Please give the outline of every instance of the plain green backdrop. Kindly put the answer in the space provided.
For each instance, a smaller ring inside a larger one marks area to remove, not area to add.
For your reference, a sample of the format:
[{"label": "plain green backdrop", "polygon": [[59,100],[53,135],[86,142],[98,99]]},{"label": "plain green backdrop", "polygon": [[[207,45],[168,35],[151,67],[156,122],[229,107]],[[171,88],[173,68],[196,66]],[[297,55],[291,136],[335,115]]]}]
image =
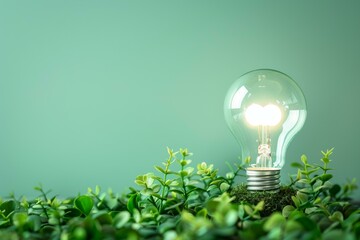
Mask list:
[{"label": "plain green backdrop", "polygon": [[[195,164],[204,161],[215,164],[222,174],[228,170],[225,162],[236,162],[240,153],[239,146],[227,128],[223,115],[223,102],[228,87],[241,75],[251,70],[261,68],[273,68],[290,75],[303,88],[308,104],[308,117],[303,129],[289,146],[286,164],[282,172],[283,183],[287,182],[288,174],[296,172],[289,165],[305,153],[310,161],[318,162],[321,156],[320,151],[335,147],[332,165],[335,169],[335,182],[345,183],[347,179],[359,178],[360,164],[360,1],[354,1],[129,1],[59,1],[30,1],[0,0],[0,196],[6,196],[13,191],[18,195],[37,196],[32,188],[40,183],[54,193],[65,197],[87,192],[87,188],[99,185],[105,190],[110,187],[120,193],[125,192],[137,175],[155,171],[152,166],[161,164],[167,157],[166,146],[176,149],[186,147],[195,154],[192,158]],[[360,198],[359,190],[355,195]]]}]

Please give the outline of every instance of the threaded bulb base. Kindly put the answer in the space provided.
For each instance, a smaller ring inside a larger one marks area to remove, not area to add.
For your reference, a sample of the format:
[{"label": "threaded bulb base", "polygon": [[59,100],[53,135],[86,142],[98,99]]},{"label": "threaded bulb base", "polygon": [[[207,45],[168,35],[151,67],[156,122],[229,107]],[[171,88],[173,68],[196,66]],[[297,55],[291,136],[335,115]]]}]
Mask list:
[{"label": "threaded bulb base", "polygon": [[279,191],[280,185],[280,169],[278,168],[257,168],[253,167],[255,168],[248,168],[246,169],[247,179],[247,189],[250,191]]}]

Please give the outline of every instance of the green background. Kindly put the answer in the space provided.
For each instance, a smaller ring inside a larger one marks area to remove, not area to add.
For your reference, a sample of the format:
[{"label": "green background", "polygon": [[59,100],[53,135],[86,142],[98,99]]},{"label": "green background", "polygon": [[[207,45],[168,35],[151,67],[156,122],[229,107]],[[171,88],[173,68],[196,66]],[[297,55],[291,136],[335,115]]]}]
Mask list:
[{"label": "green background", "polygon": [[313,161],[320,161],[320,151],[334,146],[333,165],[337,181],[341,183],[359,176],[360,122],[360,1],[133,1],[35,1],[0,1],[0,195],[5,196],[13,191],[18,195],[34,195],[33,187],[39,183],[61,196],[73,196],[99,184],[104,189],[111,187],[116,191],[123,192],[132,184],[136,176],[150,171],[167,157],[166,146],[173,148],[186,147],[194,153],[193,159],[196,164],[202,161],[213,163],[223,173],[227,171],[226,162],[235,162],[240,154],[239,146],[227,128],[223,115],[223,102],[227,90],[238,77],[248,71],[260,68],[274,68],[287,74],[297,81],[306,95],[308,106],[308,117],[303,129],[290,145],[287,154],[287,163],[283,169],[283,181],[287,182],[287,175],[295,171],[289,165],[304,153]]}]

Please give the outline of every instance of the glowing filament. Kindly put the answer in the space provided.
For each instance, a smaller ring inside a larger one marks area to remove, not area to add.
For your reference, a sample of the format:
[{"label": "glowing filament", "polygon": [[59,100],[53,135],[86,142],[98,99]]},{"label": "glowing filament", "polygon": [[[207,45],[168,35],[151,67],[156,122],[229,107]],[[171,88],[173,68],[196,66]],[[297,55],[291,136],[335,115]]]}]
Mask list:
[{"label": "glowing filament", "polygon": [[273,104],[269,104],[264,107],[261,106],[257,104],[252,104],[246,109],[245,116],[246,119],[251,125],[256,126],[275,126],[280,122],[281,118],[281,112],[278,106],[277,106]]}]

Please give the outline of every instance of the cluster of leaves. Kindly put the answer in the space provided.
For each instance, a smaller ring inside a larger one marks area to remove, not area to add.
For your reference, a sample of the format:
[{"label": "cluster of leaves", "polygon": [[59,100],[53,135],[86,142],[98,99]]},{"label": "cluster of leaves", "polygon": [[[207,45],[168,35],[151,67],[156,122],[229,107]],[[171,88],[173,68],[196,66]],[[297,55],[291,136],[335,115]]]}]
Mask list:
[{"label": "cluster of leaves", "polygon": [[[169,158],[160,166],[156,166],[157,174],[147,173],[136,178],[137,189],[131,188],[127,195],[118,195],[110,191],[102,193],[100,188],[88,189],[87,194],[72,198],[61,200],[55,196],[50,199],[41,186],[35,188],[41,195],[37,199],[31,200],[24,198],[17,199],[13,196],[6,200],[0,200],[0,239],[59,239],[63,240],[80,239],[186,239],[318,239],[327,239],[343,237],[347,239],[360,239],[360,213],[359,206],[351,204],[349,196],[356,186],[354,181],[342,186],[330,183],[332,176],[328,167],[332,150],[323,153],[322,165],[311,165],[303,155],[300,163],[293,163],[298,170],[298,174],[292,177],[287,204],[282,210],[277,209],[271,214],[262,214],[269,204],[268,198],[259,199],[255,203],[236,196],[235,178],[243,169],[243,165],[238,165],[223,177],[219,175],[217,170],[204,162],[192,167],[188,149],[182,149],[178,152],[168,149]],[[254,194],[247,192],[242,188],[241,194]],[[263,193],[257,196],[264,196],[270,193]]]},{"label": "cluster of leaves", "polygon": [[[291,226],[291,228],[297,228],[300,222],[307,231],[307,236],[302,236],[307,239],[316,239],[321,237],[334,239],[341,237],[345,239],[360,239],[360,213],[359,204],[350,204],[350,194],[357,188],[355,179],[341,187],[340,185],[334,184],[330,181],[334,176],[328,172],[334,169],[329,168],[330,159],[333,149],[324,152],[322,152],[321,165],[309,163],[307,158],[304,154],[301,158],[301,163],[293,163],[292,165],[298,169],[297,175],[291,178],[291,186],[298,191],[292,198],[293,204],[284,207],[282,211],[282,216],[278,213],[279,224],[277,226],[278,234],[283,234],[284,228]],[[297,236],[301,236],[301,232],[296,232]]]}]

